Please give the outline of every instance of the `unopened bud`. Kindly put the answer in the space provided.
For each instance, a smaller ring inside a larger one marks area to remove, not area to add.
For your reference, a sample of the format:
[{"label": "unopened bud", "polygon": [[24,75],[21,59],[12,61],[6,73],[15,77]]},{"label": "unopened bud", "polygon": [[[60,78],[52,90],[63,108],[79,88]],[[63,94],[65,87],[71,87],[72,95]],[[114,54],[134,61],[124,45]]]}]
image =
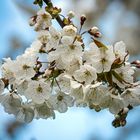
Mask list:
[{"label": "unopened bud", "polygon": [[84,24],[86,20],[86,16],[84,15],[82,15],[80,19],[81,20],[80,24],[83,25]]},{"label": "unopened bud", "polygon": [[52,71],[53,70],[47,69],[46,68],[45,75],[47,77],[49,77],[51,75]]},{"label": "unopened bud", "polygon": [[75,13],[73,11],[69,11],[69,12],[67,16],[71,19],[75,17]]},{"label": "unopened bud", "polygon": [[36,20],[37,16],[34,16],[29,19],[29,24],[30,26],[34,26],[36,24]]},{"label": "unopened bud", "polygon": [[4,81],[3,82],[5,87],[7,87],[9,84],[9,80],[5,78],[1,78],[0,80]]},{"label": "unopened bud", "polygon": [[101,111],[101,109],[98,105],[97,107],[96,105],[95,110],[97,112]]},{"label": "unopened bud", "polygon": [[124,109],[123,107],[123,114],[127,114],[129,110],[126,106]]},{"label": "unopened bud", "polygon": [[120,117],[117,113],[115,116],[116,119],[119,119]]},{"label": "unopened bud", "polygon": [[89,34],[97,38],[100,38],[102,35],[99,30],[97,26],[96,28],[95,26],[91,28],[88,32]]},{"label": "unopened bud", "polygon": [[133,108],[133,106],[129,104],[128,106],[127,106],[129,110],[132,110]]},{"label": "unopened bud", "polygon": [[133,64],[138,68],[140,68],[140,61],[138,60],[136,60],[130,63]]},{"label": "unopened bud", "polygon": [[120,125],[123,126],[127,125],[126,124],[126,120],[122,120],[121,122],[120,120]]},{"label": "unopened bud", "polygon": [[113,120],[112,124],[115,128],[120,127],[120,125],[119,121],[115,119],[116,120]]}]

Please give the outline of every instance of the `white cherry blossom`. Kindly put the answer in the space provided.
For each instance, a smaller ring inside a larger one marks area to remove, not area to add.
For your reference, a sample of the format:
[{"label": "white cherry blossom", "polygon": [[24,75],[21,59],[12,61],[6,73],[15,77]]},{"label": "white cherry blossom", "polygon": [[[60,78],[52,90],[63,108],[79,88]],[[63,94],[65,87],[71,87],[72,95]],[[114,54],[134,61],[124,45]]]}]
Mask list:
[{"label": "white cherry blossom", "polygon": [[51,38],[51,36],[49,32],[50,31],[44,30],[42,30],[38,32],[38,37],[37,37],[39,41],[43,44],[48,43]]},{"label": "white cherry blossom", "polygon": [[51,105],[49,103],[45,102],[42,104],[35,104],[35,115],[36,119],[41,119],[39,118],[46,119],[52,117],[54,119],[55,118],[55,114],[53,110]]},{"label": "white cherry blossom", "polygon": [[[57,87],[58,89],[60,87],[63,91],[63,92],[70,93],[70,84],[71,76],[64,73],[63,73],[59,75],[56,79],[59,84],[59,87]],[[56,85],[57,86],[57,82]]]},{"label": "white cherry blossom", "polygon": [[0,95],[3,93],[5,85],[3,81],[0,79]]},{"label": "white cherry blossom", "polygon": [[87,64],[83,65],[82,65],[79,70],[76,70],[73,75],[75,79],[79,82],[86,84],[90,84],[96,80],[97,78],[96,69],[93,67],[89,65],[85,65]]},{"label": "white cherry blossom", "polygon": [[45,100],[47,100],[50,96],[51,92],[50,83],[47,83],[46,81],[46,83],[42,81],[38,81],[32,80],[34,81],[30,81],[27,88],[24,93],[25,97],[28,99],[30,99],[34,102],[39,104],[45,102]]},{"label": "white cherry blossom", "polygon": [[97,57],[100,53],[100,50],[99,49],[94,42],[93,42],[89,44],[89,49],[84,51],[83,57],[83,61],[84,59],[85,63],[90,64],[92,64],[93,58],[93,57]]},{"label": "white cherry blossom", "polygon": [[57,68],[60,69],[64,69],[69,66],[69,65],[73,60],[74,59],[79,59],[77,60],[81,59],[82,55],[83,55],[82,50],[81,43],[77,41],[75,41],[74,44],[66,46],[64,45],[59,45],[56,49],[56,50],[50,53],[49,52],[48,59],[49,62],[56,61]]},{"label": "white cherry blossom", "polygon": [[96,111],[96,107],[105,108],[107,108],[109,105],[109,101],[108,103],[109,97],[108,91],[109,92],[107,87],[103,86],[102,83],[98,83],[91,85],[86,88],[85,95],[85,99],[89,107],[92,108],[92,107],[95,108]]},{"label": "white cherry blossom", "polygon": [[92,65],[97,68],[95,69],[99,72],[97,73],[106,72],[110,71],[112,63],[113,63],[115,58],[112,48],[112,46],[108,46],[107,50],[104,48],[100,48],[100,55],[98,56],[97,61],[95,61],[97,60],[93,61]]},{"label": "white cherry blossom", "polygon": [[74,58],[73,58],[71,62],[69,64],[65,69],[66,71],[69,75],[73,75],[73,74],[76,70],[80,69],[80,67],[82,64],[82,59],[77,59],[76,57]]},{"label": "white cherry blossom", "polygon": [[61,113],[63,113],[67,111],[68,109],[68,107],[72,107],[74,105],[74,101],[72,97],[69,95],[63,92],[60,91],[56,94],[51,96],[51,98],[49,100],[55,110],[57,110]]},{"label": "white cherry blossom", "polygon": [[68,25],[64,27],[62,31],[62,35],[65,36],[70,36],[75,37],[77,33],[77,28],[72,25]]},{"label": "white cherry blossom", "polygon": [[12,114],[17,115],[17,114],[21,107],[21,103],[22,99],[19,97],[21,96],[19,96],[14,93],[7,93],[0,96],[0,103],[3,105],[5,112],[9,113],[7,114]]},{"label": "white cherry blossom", "polygon": [[115,69],[115,71],[119,76],[120,74],[121,79],[120,80],[116,78],[118,77],[113,76],[113,82],[117,84],[119,87],[124,88],[129,85],[133,83],[134,81],[133,75],[134,73],[134,68],[129,65],[131,64],[127,63],[125,65],[119,68]]},{"label": "white cherry blossom", "polygon": [[23,123],[29,123],[33,120],[34,116],[34,110],[29,106],[31,105],[22,105],[22,106],[18,112],[16,116],[16,120]]},{"label": "white cherry blossom", "polygon": [[[124,61],[125,56],[127,55],[126,50],[126,46],[124,42],[122,41],[115,43],[114,48],[115,55],[118,59],[119,57],[121,61]],[[128,56],[127,59],[128,61]]]},{"label": "white cherry blossom", "polygon": [[38,11],[36,20],[36,24],[34,26],[36,31],[37,29],[37,31],[40,30],[45,29],[49,27],[50,25],[51,27],[52,21],[51,23],[52,18],[50,14],[43,9],[39,10],[41,11]]},{"label": "white cherry blossom", "polygon": [[108,101],[109,103],[109,111],[114,114],[118,114],[120,110],[124,108],[124,104],[123,100],[120,96],[114,95],[110,95],[110,100]]},{"label": "white cherry blossom", "polygon": [[137,106],[140,104],[140,85],[137,86],[132,88],[130,88],[126,89],[122,94],[121,97],[123,98],[125,106],[127,107],[128,105]]},{"label": "white cherry blossom", "polygon": [[36,59],[38,58],[34,57],[30,57],[32,58],[28,57],[21,56],[17,57],[17,59],[15,63],[16,64],[16,68],[14,72],[14,74],[17,79],[21,79],[26,78],[24,79],[28,78],[26,79],[31,78],[35,75],[35,71],[34,68],[36,63]]},{"label": "white cherry blossom", "polygon": [[35,40],[35,42],[34,40],[30,47],[25,50],[25,55],[27,56],[31,55],[29,56],[36,55],[39,53],[39,52],[42,46],[42,44],[39,40]]},{"label": "white cherry blossom", "polygon": [[14,62],[15,61],[13,61],[9,58],[4,59],[5,62],[4,63],[1,67],[2,75],[2,77],[3,77],[9,80],[9,83],[14,83],[15,81],[14,71],[16,67],[14,66],[16,66]]},{"label": "white cherry blossom", "polygon": [[81,84],[75,81],[71,80],[71,93],[70,93],[75,99],[76,106],[86,106],[87,105],[85,101],[84,102],[85,94],[85,87]]},{"label": "white cherry blossom", "polygon": [[[90,46],[91,50],[88,51],[86,53],[84,56],[85,57],[85,61],[88,63],[92,64],[92,65],[95,69],[96,67],[97,73],[106,72],[110,71],[111,67],[111,66],[113,63],[115,59],[115,55],[113,51],[113,47],[112,46],[108,46],[99,48],[94,44],[96,43],[91,43]],[[91,52],[89,51],[93,51]],[[93,54],[91,53],[93,52]],[[90,56],[87,56],[88,55]],[[89,59],[89,62],[88,61]]]},{"label": "white cherry blossom", "polygon": [[49,27],[49,32],[51,36],[51,38],[50,38],[48,43],[46,43],[46,50],[47,52],[53,49],[56,49],[58,47],[61,37],[61,33],[58,31],[52,26]]}]

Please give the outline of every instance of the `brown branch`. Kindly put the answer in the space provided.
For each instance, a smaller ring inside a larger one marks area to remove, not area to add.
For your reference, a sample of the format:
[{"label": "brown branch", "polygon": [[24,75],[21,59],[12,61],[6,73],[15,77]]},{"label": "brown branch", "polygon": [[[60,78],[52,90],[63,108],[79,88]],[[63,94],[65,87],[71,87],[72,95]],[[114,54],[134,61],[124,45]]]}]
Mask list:
[{"label": "brown branch", "polygon": [[[56,19],[57,21],[62,28],[65,26],[65,25],[59,15],[56,17]],[[51,1],[52,0],[43,0],[46,4],[47,5],[50,3],[53,5]]]}]

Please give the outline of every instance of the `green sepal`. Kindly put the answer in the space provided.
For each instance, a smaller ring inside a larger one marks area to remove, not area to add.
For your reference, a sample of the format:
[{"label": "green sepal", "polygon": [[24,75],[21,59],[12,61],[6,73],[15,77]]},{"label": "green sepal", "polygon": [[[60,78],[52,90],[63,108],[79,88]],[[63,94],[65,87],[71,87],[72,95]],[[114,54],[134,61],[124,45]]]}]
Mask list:
[{"label": "green sepal", "polygon": [[63,22],[65,25],[69,25],[71,22],[69,18],[65,18],[64,17]]},{"label": "green sepal", "polygon": [[50,4],[50,5],[45,7],[45,10],[51,14],[53,18],[56,18],[59,14],[60,12],[61,14],[61,8],[53,7],[54,6]]},{"label": "green sepal", "polygon": [[41,7],[43,6],[43,0],[35,0],[33,3],[33,4],[38,5]]}]

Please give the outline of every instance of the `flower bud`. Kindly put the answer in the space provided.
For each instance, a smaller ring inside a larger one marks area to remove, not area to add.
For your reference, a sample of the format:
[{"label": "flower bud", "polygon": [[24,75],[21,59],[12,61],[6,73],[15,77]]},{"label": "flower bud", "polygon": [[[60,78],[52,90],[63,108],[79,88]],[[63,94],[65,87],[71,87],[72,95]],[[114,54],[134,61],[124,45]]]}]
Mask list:
[{"label": "flower bud", "polygon": [[81,23],[82,26],[84,24],[86,20],[86,16],[84,15],[82,15],[80,19],[81,20],[80,24]]},{"label": "flower bud", "polygon": [[120,125],[123,126],[127,125],[126,124],[126,120],[122,120],[121,122],[120,120]]},{"label": "flower bud", "polygon": [[101,34],[98,28],[99,27],[95,27],[95,26],[91,28],[88,32],[89,34],[97,38],[100,38],[101,36]]},{"label": "flower bud", "polygon": [[52,74],[52,70],[48,69],[46,69],[45,72],[45,76],[48,77]]},{"label": "flower bud", "polygon": [[129,104],[128,106],[127,106],[129,110],[132,110],[133,108],[133,106]]},{"label": "flower bud", "polygon": [[34,26],[36,24],[36,20],[37,16],[34,16],[29,19],[29,24],[30,26]]},{"label": "flower bud", "polygon": [[73,11],[69,11],[69,12],[67,16],[71,19],[75,17],[75,13]]},{"label": "flower bud", "polygon": [[129,110],[126,106],[124,109],[123,107],[123,114],[127,114]]},{"label": "flower bud", "polygon": [[140,61],[138,60],[136,60],[130,63],[133,64],[138,68],[140,68]]}]

